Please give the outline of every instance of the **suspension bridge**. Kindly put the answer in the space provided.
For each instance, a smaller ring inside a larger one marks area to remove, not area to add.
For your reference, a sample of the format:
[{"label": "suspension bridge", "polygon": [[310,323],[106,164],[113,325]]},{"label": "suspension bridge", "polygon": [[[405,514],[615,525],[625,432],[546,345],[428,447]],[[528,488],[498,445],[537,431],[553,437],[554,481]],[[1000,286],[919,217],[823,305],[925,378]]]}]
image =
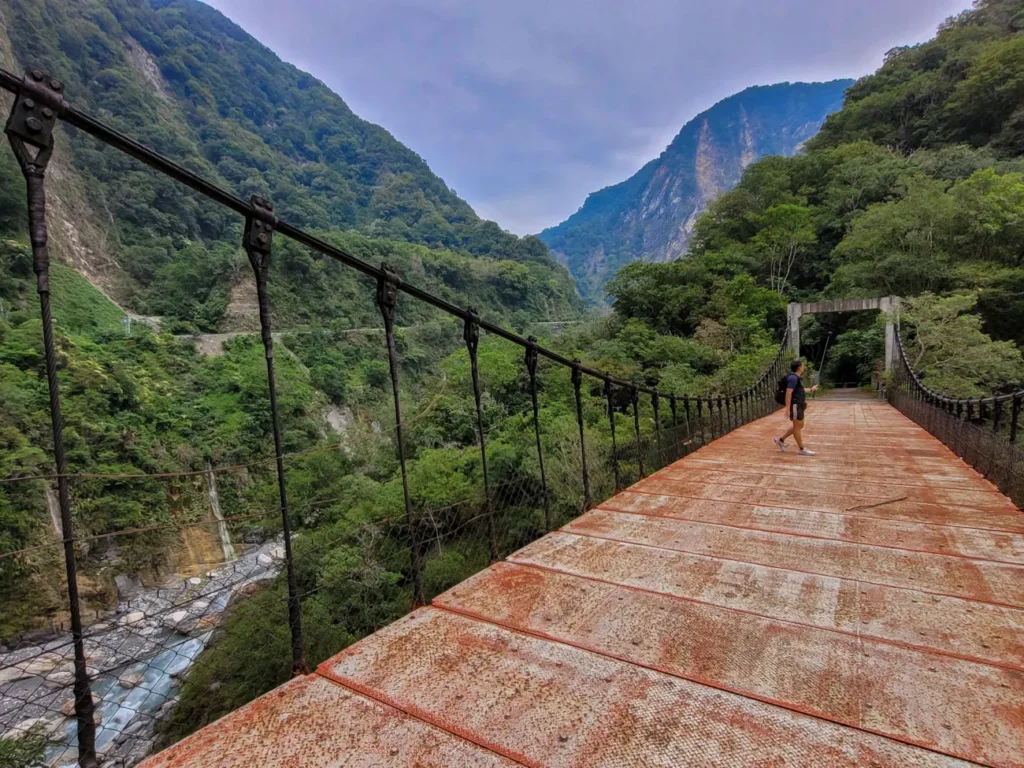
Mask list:
[{"label": "suspension bridge", "polygon": [[667,765],[931,766],[1024,765],[1024,513],[940,442],[885,402],[821,402],[809,409],[806,438],[820,452],[814,459],[776,452],[770,438],[782,429],[780,415],[756,420],[663,469],[375,635],[147,762],[146,767],[378,765],[584,766]]},{"label": "suspension bridge", "polygon": [[[799,330],[797,314],[772,363],[744,390],[699,397],[668,393],[592,369],[404,281],[391,267],[371,265],[278,218],[266,199],[242,200],[66,103],[62,83],[35,69],[20,79],[0,69],[0,86],[16,95],[6,130],[25,177],[50,400],[55,472],[44,477],[5,479],[56,481],[71,634],[64,640],[0,656],[0,722],[5,740],[44,726],[59,745],[48,762],[94,768],[117,747],[136,739],[142,756],[153,746],[152,726],[173,697],[141,683],[147,672],[190,649],[183,670],[219,630],[215,613],[279,562],[294,679],[145,761],[146,768],[353,766],[891,766],[1024,766],[1024,518],[1024,462],[1017,438],[1024,391],[960,401],[932,391],[907,362],[897,324],[888,331],[883,398],[812,402],[805,437],[819,454],[812,458],[777,452],[770,438],[785,428],[773,394]],[[159,606],[128,604],[116,621],[89,625],[81,609],[77,575],[80,552],[64,446],[48,273],[45,176],[59,119],[244,218],[242,241],[254,272],[263,344],[280,516],[280,548],[253,556],[234,582],[218,574],[214,589],[184,587]],[[396,426],[392,438],[404,491],[393,531],[373,531],[405,562],[402,576],[417,608],[309,670],[303,622],[313,591],[304,591],[292,529],[276,390],[268,283],[273,240],[281,235],[374,279],[387,353]],[[445,510],[423,509],[410,493],[395,322],[399,299],[420,301],[460,321],[470,368],[482,486],[473,499]],[[487,380],[476,355],[482,332],[519,346],[533,419],[523,445],[535,451],[536,471],[499,481],[490,470],[481,403]],[[432,596],[423,582],[428,560],[471,528],[485,545],[491,565],[448,591]],[[570,383],[579,438],[570,451],[546,452],[538,412],[538,385],[562,375]],[[593,419],[594,402],[608,407]]]}]

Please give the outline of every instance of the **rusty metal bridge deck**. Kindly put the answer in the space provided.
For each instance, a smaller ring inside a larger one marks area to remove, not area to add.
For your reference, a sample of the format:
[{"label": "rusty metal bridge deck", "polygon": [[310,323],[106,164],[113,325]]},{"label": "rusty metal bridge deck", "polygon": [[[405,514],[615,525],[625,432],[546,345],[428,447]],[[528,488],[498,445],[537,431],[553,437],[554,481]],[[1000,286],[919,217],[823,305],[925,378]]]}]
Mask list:
[{"label": "rusty metal bridge deck", "polygon": [[883,766],[1024,765],[1024,513],[934,438],[887,404],[864,401],[813,403],[805,433],[818,455],[778,454],[770,439],[783,425],[778,415],[745,426],[669,467],[441,596],[425,607],[329,659],[313,675],[290,682],[146,762],[145,768],[319,766]]}]

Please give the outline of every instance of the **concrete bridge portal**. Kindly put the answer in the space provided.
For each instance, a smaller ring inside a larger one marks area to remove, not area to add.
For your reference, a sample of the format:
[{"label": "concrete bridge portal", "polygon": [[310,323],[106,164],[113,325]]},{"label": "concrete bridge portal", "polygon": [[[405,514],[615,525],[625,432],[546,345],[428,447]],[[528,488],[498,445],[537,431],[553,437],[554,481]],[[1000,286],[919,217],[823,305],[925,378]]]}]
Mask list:
[{"label": "concrete bridge portal", "polygon": [[797,357],[800,353],[800,320],[802,316],[807,315],[830,313],[840,313],[877,310],[883,312],[888,316],[885,334],[885,355],[884,364],[886,372],[890,369],[895,359],[895,330],[898,318],[899,299],[893,295],[889,297],[862,299],[844,299],[829,301],[806,303],[789,303],[788,308],[789,345]]}]

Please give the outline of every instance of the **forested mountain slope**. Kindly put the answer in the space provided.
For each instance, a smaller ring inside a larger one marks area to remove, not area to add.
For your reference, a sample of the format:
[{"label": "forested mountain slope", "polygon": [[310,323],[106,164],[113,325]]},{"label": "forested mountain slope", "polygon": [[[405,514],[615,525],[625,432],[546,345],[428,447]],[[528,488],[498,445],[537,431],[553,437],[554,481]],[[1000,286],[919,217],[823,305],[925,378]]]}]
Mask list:
[{"label": "forested mountain slope", "polygon": [[[918,340],[920,372],[952,394],[967,395],[1010,389],[1024,379],[1016,346],[1024,343],[1020,319],[1024,314],[1024,161],[1024,54],[1024,2],[1020,0],[981,0],[974,9],[946,22],[932,42],[891,51],[880,70],[848,89],[846,106],[830,118],[804,154],[790,158],[769,157],[749,167],[735,190],[722,196],[697,223],[688,257],[669,264],[632,264],[621,270],[609,287],[617,315],[660,332],[717,339],[717,344],[743,349],[752,330],[766,327],[782,330],[782,309],[789,300],[888,295],[920,298],[931,309],[915,312],[923,330]],[[855,377],[869,374],[880,352],[881,336],[870,317],[836,318],[815,320],[805,334],[806,350],[820,355],[827,332],[835,335],[829,364],[846,366]],[[776,304],[766,315],[764,294],[743,294],[731,286],[739,281],[776,294]]]},{"label": "forested mountain slope", "polygon": [[696,221],[711,201],[737,184],[745,168],[765,155],[792,155],[819,130],[826,116],[842,107],[843,93],[854,81],[839,80],[827,83],[789,83],[749,88],[724,100],[687,123],[663,153],[628,180],[591,194],[578,212],[558,226],[546,230],[540,235],[577,279],[582,294],[596,301],[603,301],[603,286],[621,266],[634,260],[667,261],[685,254]]},{"label": "forested mountain slope", "polygon": [[[325,86],[281,60],[220,14],[195,0],[13,0],[0,6],[0,64],[15,72],[31,63],[64,80],[69,101],[240,195],[261,194],[274,200],[276,213],[373,264],[391,262],[405,279],[456,304],[474,306],[489,319],[524,330],[533,320],[571,318],[581,306],[570,277],[536,238],[518,238],[479,218],[413,153],[380,128],[358,118]],[[255,328],[255,289],[241,243],[241,220],[71,128],[58,128],[56,152],[47,177],[50,233],[59,262],[53,269],[53,301],[70,471],[109,474],[191,473],[208,466],[256,464],[243,483],[235,510],[249,514],[268,499],[264,461],[272,445],[262,355],[257,339],[239,338],[221,358],[204,358],[166,333]],[[379,433],[391,390],[383,337],[346,331],[382,325],[373,282],[280,236],[275,241],[269,289],[276,330],[302,325],[308,331],[284,339],[278,374],[287,451],[338,446],[325,413],[346,413],[349,434]],[[41,335],[26,228],[24,184],[9,148],[0,152],[0,478],[52,471]],[[113,577],[127,572],[150,583],[174,572],[184,554],[179,528],[210,517],[207,495],[191,483],[117,485],[100,481],[75,489],[81,536],[102,536],[123,528],[169,529],[115,540],[82,556],[83,591],[89,611],[117,600]],[[10,558],[10,553],[52,541],[45,483],[0,487],[0,645],[62,610],[60,572],[56,560]],[[426,305],[403,297],[397,309],[403,388],[411,408],[445,356],[463,348],[462,328]],[[138,323],[127,337],[122,312],[75,271],[128,309],[163,318],[161,335]],[[395,467],[384,436],[372,448],[388,455],[373,471],[386,479]],[[343,456],[336,468],[339,479],[351,468]]]},{"label": "forested mountain slope", "polygon": [[[321,230],[354,230],[374,238],[405,241],[492,260],[491,276],[497,289],[531,289],[516,308],[535,315],[567,316],[578,307],[571,280],[537,238],[518,238],[481,219],[418,156],[383,129],[359,118],[320,81],[284,62],[217,11],[195,0],[12,0],[0,10],[0,49],[9,68],[40,67],[66,82],[66,97],[143,143],[244,197],[257,193],[274,201],[276,213],[297,226]],[[141,314],[169,315],[201,331],[221,327],[231,291],[244,277],[235,261],[240,235],[239,217],[206,202],[89,138],[70,131],[60,133],[57,160],[70,182],[54,193],[64,226],[53,227],[61,254],[109,293]],[[8,153],[0,153],[0,223],[17,227],[21,213],[18,180]],[[298,275],[289,273],[290,254],[281,255],[285,268],[279,280],[287,284],[299,314],[313,306],[326,311],[318,296],[304,295],[310,259],[296,256]],[[316,279],[327,294],[336,289],[334,276],[314,263]],[[173,297],[197,287],[200,294],[183,306]],[[182,285],[182,273],[203,274],[198,284]]]}]

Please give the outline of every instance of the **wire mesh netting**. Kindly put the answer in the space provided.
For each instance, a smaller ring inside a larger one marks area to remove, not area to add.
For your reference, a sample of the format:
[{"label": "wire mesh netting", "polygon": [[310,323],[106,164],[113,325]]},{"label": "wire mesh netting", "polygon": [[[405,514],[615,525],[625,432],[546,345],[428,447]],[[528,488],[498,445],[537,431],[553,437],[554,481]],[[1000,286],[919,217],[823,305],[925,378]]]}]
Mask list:
[{"label": "wire mesh netting", "polygon": [[[192,473],[168,477],[79,477],[72,484],[72,501],[77,511],[75,551],[80,565],[86,670],[95,706],[95,739],[98,753],[129,764],[290,677],[293,665],[285,550],[271,462],[253,466],[206,466]],[[430,425],[412,420],[404,425],[411,452],[408,475],[413,514],[407,519],[400,482],[382,484],[354,472],[338,497],[337,485],[319,480],[344,469],[344,448],[333,446],[286,457],[286,483],[291,491],[290,512],[295,528],[292,557],[301,612],[303,659],[310,667],[459,582],[585,511],[584,456],[592,505],[688,453],[701,442],[683,408],[675,426],[648,398],[611,403],[617,431],[614,447],[603,381],[580,387],[585,447],[582,451],[569,371],[546,365],[537,380],[553,413],[545,415],[538,453],[526,376],[518,380],[522,423],[485,430],[490,483],[484,488],[479,438],[458,446],[436,448],[461,462],[457,477],[437,475],[429,460]],[[76,761],[74,646],[66,622],[64,583],[49,584],[53,609],[47,629],[26,637],[0,657],[0,725],[7,740],[41,739],[47,764],[68,765]],[[167,522],[145,528],[92,532],[88,525],[90,506],[117,493],[155,494],[173,500]],[[52,542],[4,556],[5,565],[22,568],[30,582],[42,571],[60,573],[63,543],[56,534]],[[53,506],[52,480],[25,480],[22,486]],[[384,451],[394,450],[393,426],[378,433]],[[708,434],[718,434],[725,426],[706,413]]]},{"label": "wire mesh netting", "polygon": [[1024,390],[986,398],[953,399],[932,391],[911,367],[905,356],[902,335],[897,328],[895,349],[897,358],[885,389],[889,401],[899,410],[941,441],[993,483],[1019,506],[1024,505],[1024,452],[1017,441]]},{"label": "wire mesh netting", "polygon": [[[22,765],[130,765],[288,680],[615,494],[771,408],[769,381],[779,373],[785,341],[772,365],[742,397],[676,397],[595,370],[408,283],[393,265],[369,263],[275,217],[271,203],[255,195],[247,203],[73,109],[55,92],[44,95],[66,121],[97,140],[189,188],[182,196],[245,220],[236,232],[243,257],[230,262],[252,278],[252,304],[232,309],[249,333],[233,338],[178,340],[146,330],[126,346],[171,359],[173,375],[201,354],[216,356],[203,370],[225,386],[211,395],[208,379],[199,378],[189,395],[200,401],[175,445],[138,445],[130,420],[105,435],[79,432],[81,413],[60,406],[59,391],[69,383],[59,353],[72,346],[52,320],[48,289],[40,291],[43,346],[38,384],[49,396],[50,433],[34,435],[41,444],[34,471],[0,478],[1,502],[42,523],[22,538],[0,538],[0,607],[4,612],[0,667],[0,754]],[[351,270],[341,317],[278,333],[271,317],[289,316],[289,294],[274,291],[281,268],[307,274]],[[7,126],[32,199],[28,224],[36,233],[46,221],[43,169],[55,146],[37,130],[20,133],[16,122]],[[18,109],[35,110],[37,91],[55,82],[32,73],[21,83],[0,69],[0,84],[17,95]],[[80,355],[78,368],[118,382],[117,397],[135,397],[115,364]],[[49,266],[43,238],[35,237],[33,257],[42,285]],[[153,432],[170,431],[175,415],[157,411]],[[406,257],[402,267],[422,278],[422,259]],[[235,406],[231,420],[213,418],[222,400]],[[73,393],[79,398],[95,381],[86,376]],[[157,400],[165,394],[155,386],[144,395]]]}]

